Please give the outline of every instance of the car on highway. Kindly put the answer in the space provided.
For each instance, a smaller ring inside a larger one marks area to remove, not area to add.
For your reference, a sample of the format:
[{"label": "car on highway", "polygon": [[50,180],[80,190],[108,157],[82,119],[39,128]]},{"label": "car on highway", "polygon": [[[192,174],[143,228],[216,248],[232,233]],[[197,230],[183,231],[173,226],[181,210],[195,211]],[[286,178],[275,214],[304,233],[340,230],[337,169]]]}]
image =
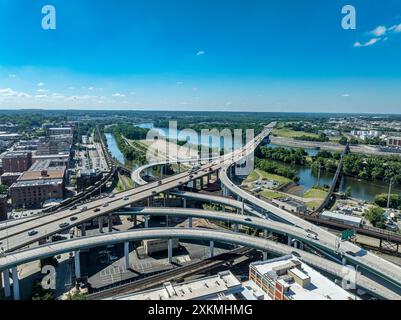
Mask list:
[{"label": "car on highway", "polygon": [[312,233],[308,233],[307,236],[309,238],[314,240],[318,240],[318,239],[317,235]]},{"label": "car on highway", "polygon": [[161,184],[162,186],[162,181],[161,180],[159,181],[158,182],[159,187]]},{"label": "car on highway", "polygon": [[77,206],[75,205],[71,207],[68,209],[72,211],[77,209]]},{"label": "car on highway", "polygon": [[301,256],[298,252],[294,251],[292,251],[291,254],[296,257],[300,258]]},{"label": "car on highway", "polygon": [[68,222],[65,222],[60,224],[59,225],[60,228],[65,228],[69,226],[69,223]]},{"label": "car on highway", "polygon": [[34,230],[30,230],[28,233],[29,236],[33,236],[39,233],[37,232],[39,231]]},{"label": "car on highway", "polygon": [[346,251],[346,255],[347,254],[351,256],[356,257],[357,256],[355,252],[350,251]]},{"label": "car on highway", "polygon": [[86,209],[87,211],[87,207],[85,206],[81,208],[80,211],[81,212],[85,211]]},{"label": "car on highway", "polygon": [[4,244],[2,243],[4,242],[0,241],[0,245]]},{"label": "car on highway", "polygon": [[253,220],[250,218],[245,218],[245,221],[251,222]]},{"label": "car on highway", "polygon": [[152,193],[152,194],[156,194],[157,192],[153,190]]},{"label": "car on highway", "polygon": [[99,212],[100,210],[100,208],[96,208],[95,210],[94,208],[94,212]]},{"label": "car on highway", "polygon": [[72,217],[70,217],[70,221],[75,221],[79,218],[75,216],[74,216]]},{"label": "car on highway", "polygon": [[109,198],[114,198],[115,196],[115,194],[110,194]]},{"label": "car on highway", "polygon": [[101,206],[106,207],[110,206],[109,205],[109,203],[105,203]]},{"label": "car on highway", "polygon": [[122,199],[125,201],[129,200],[129,198],[130,197],[126,196]]},{"label": "car on highway", "polygon": [[192,179],[194,176],[195,175],[191,175],[188,177]]},{"label": "car on highway", "polygon": [[184,183],[181,181],[179,181],[178,184],[181,185]]}]

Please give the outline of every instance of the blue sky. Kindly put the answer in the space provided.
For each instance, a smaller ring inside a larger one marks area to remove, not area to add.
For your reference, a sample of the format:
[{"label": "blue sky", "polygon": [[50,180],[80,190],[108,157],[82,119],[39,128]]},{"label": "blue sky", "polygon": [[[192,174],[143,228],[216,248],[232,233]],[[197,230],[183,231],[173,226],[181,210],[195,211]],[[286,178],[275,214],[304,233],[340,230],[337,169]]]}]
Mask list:
[{"label": "blue sky", "polygon": [[[0,108],[42,108],[176,110],[285,111],[324,112],[401,113],[401,4],[399,0],[324,1],[300,0],[107,0],[0,0]],[[48,4],[54,5],[57,13],[57,30],[41,29],[42,7]],[[356,8],[357,18],[356,30],[343,30],[341,8],[350,3]]]}]

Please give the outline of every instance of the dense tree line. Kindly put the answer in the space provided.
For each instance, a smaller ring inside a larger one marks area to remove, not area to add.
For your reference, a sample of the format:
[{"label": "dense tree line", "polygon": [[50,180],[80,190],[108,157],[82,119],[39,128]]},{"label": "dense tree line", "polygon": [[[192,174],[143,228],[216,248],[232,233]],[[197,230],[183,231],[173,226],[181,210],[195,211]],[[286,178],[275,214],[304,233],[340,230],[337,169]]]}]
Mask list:
[{"label": "dense tree line", "polygon": [[[401,195],[395,194],[391,194],[390,196],[390,200],[389,207],[395,209],[400,209],[401,211]],[[375,204],[383,208],[386,208],[387,206],[388,198],[388,194],[386,193],[382,194],[380,194],[375,197]]]},{"label": "dense tree line", "polygon": [[308,141],[319,142],[328,142],[329,140],[329,139],[325,134],[321,134],[318,136],[317,137],[304,135],[297,137],[293,138],[296,140]]},{"label": "dense tree line", "polygon": [[267,147],[262,146],[256,149],[256,156],[261,158],[273,160],[293,164],[302,165],[306,164],[306,159],[307,153],[304,149],[300,148],[294,149],[290,149],[282,147],[277,148]]},{"label": "dense tree line", "polygon": [[274,162],[263,159],[257,158],[255,158],[255,167],[259,169],[266,172],[278,175],[283,176],[292,180],[295,182],[299,181],[299,177],[297,177],[297,172],[294,170],[287,167]]}]

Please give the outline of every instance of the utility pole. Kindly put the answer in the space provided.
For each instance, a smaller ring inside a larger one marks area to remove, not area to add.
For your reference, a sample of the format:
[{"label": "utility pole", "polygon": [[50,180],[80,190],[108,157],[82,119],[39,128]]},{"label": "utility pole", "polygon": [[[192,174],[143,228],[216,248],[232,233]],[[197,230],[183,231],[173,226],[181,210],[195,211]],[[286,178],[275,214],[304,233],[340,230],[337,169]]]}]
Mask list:
[{"label": "utility pole", "polygon": [[318,178],[318,186],[320,186],[320,182],[321,170],[321,163],[319,160]]},{"label": "utility pole", "polygon": [[393,178],[391,178],[390,181],[388,195],[387,204],[387,208],[391,208],[390,207],[391,194],[392,188]]}]

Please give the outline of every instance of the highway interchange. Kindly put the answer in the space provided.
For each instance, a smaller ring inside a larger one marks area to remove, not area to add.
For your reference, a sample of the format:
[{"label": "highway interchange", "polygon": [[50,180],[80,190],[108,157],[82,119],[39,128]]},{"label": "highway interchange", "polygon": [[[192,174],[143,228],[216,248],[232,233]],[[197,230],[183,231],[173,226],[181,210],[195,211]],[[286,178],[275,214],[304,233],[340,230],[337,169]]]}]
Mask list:
[{"label": "highway interchange", "polygon": [[[151,198],[158,194],[169,192],[178,196],[197,198],[204,197],[205,201],[216,202],[229,205],[257,217],[250,218],[246,216],[225,213],[216,217],[216,212],[196,210],[164,208],[153,208],[135,209],[139,215],[165,215],[169,212],[174,215],[212,219],[224,220],[269,230],[277,233],[286,234],[323,252],[329,257],[345,258],[349,262],[353,263],[387,280],[395,286],[401,287],[401,268],[348,242],[343,242],[338,249],[336,236],[282,209],[276,207],[249,194],[231,182],[228,173],[231,166],[253,152],[256,146],[260,144],[270,133],[276,123],[272,123],[258,136],[243,147],[215,161],[201,165],[197,171],[180,173],[155,182],[144,184],[136,188],[116,194],[112,197],[107,197],[88,202],[75,208],[64,210],[15,223],[4,229],[0,224],[0,242],[6,253],[0,260],[0,270],[12,267],[48,256],[53,256],[63,252],[74,251],[87,247],[100,246],[104,244],[131,241],[135,239],[166,238],[207,239],[215,241],[229,242],[246,245],[276,253],[291,252],[294,248],[259,238],[251,237],[236,233],[218,233],[202,230],[202,236],[198,229],[148,229],[143,231],[118,232],[90,237],[84,237],[68,241],[55,243],[25,250],[14,252],[58,232],[80,225],[84,222],[100,216],[106,216],[142,200]],[[222,197],[171,190],[215,172],[219,172],[220,181],[225,188],[245,202]],[[343,266],[312,254],[302,251],[302,257],[309,256],[325,260],[333,271]],[[308,230],[312,230],[317,235],[317,239],[310,239]],[[272,216],[277,220],[288,222],[286,224],[268,219]],[[33,236],[27,234],[32,230],[36,232]],[[377,288],[382,288],[381,284],[376,283]],[[268,216],[261,212],[269,212]],[[247,204],[251,203],[252,207]],[[388,293],[384,294],[389,297]]]}]

